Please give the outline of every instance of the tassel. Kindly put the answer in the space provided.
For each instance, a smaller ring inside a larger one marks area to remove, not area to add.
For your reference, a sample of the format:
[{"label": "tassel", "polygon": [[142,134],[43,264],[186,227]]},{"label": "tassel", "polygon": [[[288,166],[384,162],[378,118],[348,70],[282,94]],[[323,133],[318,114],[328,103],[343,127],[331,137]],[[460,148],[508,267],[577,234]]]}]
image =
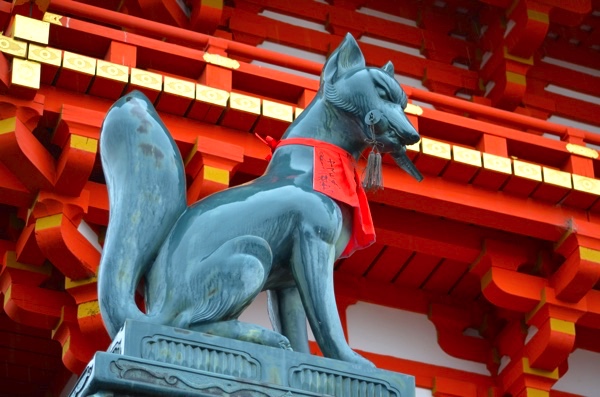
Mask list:
[{"label": "tassel", "polygon": [[376,192],[383,189],[382,164],[381,154],[380,153],[375,146],[374,146],[368,156],[367,165],[363,173],[363,180],[362,184],[366,191]]}]

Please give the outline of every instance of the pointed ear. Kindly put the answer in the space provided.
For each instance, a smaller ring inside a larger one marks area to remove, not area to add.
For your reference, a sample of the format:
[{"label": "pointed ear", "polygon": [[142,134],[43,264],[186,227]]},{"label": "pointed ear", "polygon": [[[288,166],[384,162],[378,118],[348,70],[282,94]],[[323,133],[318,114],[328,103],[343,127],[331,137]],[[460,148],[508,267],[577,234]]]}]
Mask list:
[{"label": "pointed ear", "polygon": [[392,77],[393,79],[394,77],[394,72],[395,74],[393,62],[389,61],[382,67],[382,70]]},{"label": "pointed ear", "polygon": [[341,76],[351,70],[358,68],[364,68],[366,65],[364,57],[355,39],[348,33],[335,51],[331,54],[324,67],[322,77],[325,82],[333,83]]}]

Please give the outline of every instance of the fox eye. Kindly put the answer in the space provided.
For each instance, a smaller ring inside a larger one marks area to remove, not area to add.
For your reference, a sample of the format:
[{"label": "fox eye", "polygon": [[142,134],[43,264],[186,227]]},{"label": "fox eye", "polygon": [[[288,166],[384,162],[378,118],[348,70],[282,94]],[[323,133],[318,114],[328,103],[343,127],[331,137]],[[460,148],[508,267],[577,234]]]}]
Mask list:
[{"label": "fox eye", "polygon": [[390,100],[389,94],[388,93],[385,89],[378,87],[377,90],[377,94],[383,99]]}]

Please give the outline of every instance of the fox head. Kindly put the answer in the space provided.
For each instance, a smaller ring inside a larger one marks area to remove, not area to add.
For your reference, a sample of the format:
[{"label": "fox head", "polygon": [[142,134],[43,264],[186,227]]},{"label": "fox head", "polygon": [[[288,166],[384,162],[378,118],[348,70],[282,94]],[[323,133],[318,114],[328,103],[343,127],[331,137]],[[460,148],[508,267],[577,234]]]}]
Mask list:
[{"label": "fox head", "polygon": [[379,152],[390,153],[398,165],[416,179],[420,181],[422,176],[406,155],[406,145],[417,143],[421,138],[404,113],[408,101],[405,93],[394,77],[394,66],[390,61],[380,68],[374,67],[366,67],[365,59],[356,41],[348,33],[337,49],[331,54],[324,67],[321,77],[321,90],[325,100],[335,107],[344,111],[357,118],[363,127],[363,140],[368,141],[376,141]]}]

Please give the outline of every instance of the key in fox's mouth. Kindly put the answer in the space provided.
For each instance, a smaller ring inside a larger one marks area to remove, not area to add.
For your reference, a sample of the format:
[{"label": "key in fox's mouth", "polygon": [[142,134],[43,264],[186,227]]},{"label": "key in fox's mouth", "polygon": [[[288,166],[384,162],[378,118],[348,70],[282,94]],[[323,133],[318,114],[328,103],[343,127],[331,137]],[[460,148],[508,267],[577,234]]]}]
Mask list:
[{"label": "key in fox's mouth", "polygon": [[397,152],[390,153],[390,154],[398,166],[414,178],[419,182],[423,181],[423,176],[416,167],[408,156],[406,152],[406,145],[402,145],[401,149]]}]

